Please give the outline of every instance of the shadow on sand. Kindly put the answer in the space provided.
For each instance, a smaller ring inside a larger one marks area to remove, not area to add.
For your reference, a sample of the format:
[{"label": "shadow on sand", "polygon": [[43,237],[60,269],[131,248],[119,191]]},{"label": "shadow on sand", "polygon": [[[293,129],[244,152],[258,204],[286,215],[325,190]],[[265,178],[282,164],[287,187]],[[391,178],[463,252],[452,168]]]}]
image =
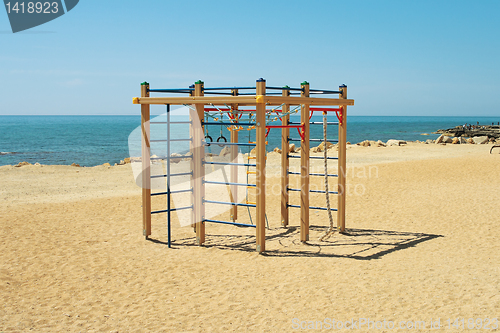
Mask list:
[{"label": "shadow on sand", "polygon": [[[328,227],[310,226],[310,241],[303,243],[299,240],[299,227],[278,228],[266,230],[266,251],[261,255],[271,257],[321,257],[344,258],[359,260],[368,260],[379,259],[388,254],[414,247],[421,243],[444,236],[435,234],[369,229],[349,229],[343,234],[336,233],[324,241],[318,240]],[[207,234],[204,247],[217,248],[223,250],[231,250],[251,252],[255,252],[255,235]],[[196,246],[194,237],[177,239],[172,242],[173,247]],[[166,242],[149,238],[150,242],[166,245]]]}]

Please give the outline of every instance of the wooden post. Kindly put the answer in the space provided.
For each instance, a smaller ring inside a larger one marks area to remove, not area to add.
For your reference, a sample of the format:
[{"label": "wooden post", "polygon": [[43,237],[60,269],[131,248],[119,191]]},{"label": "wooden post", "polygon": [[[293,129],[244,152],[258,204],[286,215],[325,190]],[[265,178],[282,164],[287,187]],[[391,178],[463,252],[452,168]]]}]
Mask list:
[{"label": "wooden post", "polygon": [[[289,179],[289,140],[288,142],[290,129],[288,128],[282,128],[281,135],[281,201],[281,222],[282,226],[286,227],[289,223],[289,213],[288,209],[289,197],[288,193]],[[288,114],[282,117],[282,126],[288,126],[290,117]],[[287,113],[289,110],[289,104],[285,104],[282,108],[282,113]],[[282,92],[282,96],[290,96],[290,91],[285,88]],[[284,87],[288,89],[288,86]]]},{"label": "wooden post", "polygon": [[[192,162],[193,180],[193,201],[194,221],[196,224],[196,241],[198,245],[203,245],[205,241],[205,208],[204,204],[205,190],[204,182],[205,168],[203,164],[205,157],[205,148],[202,144],[204,137],[204,133],[203,126],[197,127],[193,127],[194,121],[196,119],[192,119],[193,123],[191,125],[193,130],[192,143],[194,145]],[[204,104],[195,104],[196,112],[200,123],[203,123],[204,119]],[[203,89],[204,85],[202,81],[197,81],[195,84],[194,96],[203,96],[204,94]]]},{"label": "wooden post", "polygon": [[[303,138],[301,141],[301,190],[300,194],[301,200],[300,207],[301,205],[300,228],[300,239],[303,243],[309,240],[309,157],[310,153],[309,136],[309,104],[303,104],[301,108],[301,125],[303,125]],[[305,80],[301,85],[302,90],[301,97],[309,97],[309,83]]]},{"label": "wooden post", "polygon": [[[143,234],[147,239],[151,234],[151,194],[150,153],[150,105],[146,104],[141,104],[141,128],[142,132],[141,141],[141,150],[142,172],[142,202],[143,224]],[[149,83],[143,82],[141,85],[141,97],[149,97]]]},{"label": "wooden post", "polygon": [[[338,202],[337,221],[337,225],[339,232],[345,232],[345,215],[346,193],[346,134],[347,112],[347,106],[341,106],[342,110],[341,117],[339,122],[338,143],[339,141],[338,160]],[[343,85],[339,87],[340,94],[339,99],[347,99],[347,86]]]},{"label": "wooden post", "polygon": [[266,85],[265,80],[261,78],[256,83],[256,166],[256,251],[260,253],[265,252],[265,177],[266,149],[265,141],[266,127],[266,106],[264,96],[266,93]]},{"label": "wooden post", "polygon": [[[230,182],[234,183],[238,183],[238,166],[234,165],[231,165]],[[237,197],[238,186],[234,185],[230,185],[231,202],[236,203],[238,202],[238,195]],[[231,162],[238,163],[238,146],[233,145],[230,146],[231,154]],[[238,207],[234,204],[231,208],[231,219],[233,222],[237,220]],[[230,141],[232,143],[238,143],[238,130],[232,130],[230,136],[231,134]],[[232,115],[237,123],[238,121],[238,114],[234,111],[238,110],[238,104],[232,104],[231,107]],[[238,93],[238,89],[232,89],[232,95],[237,97]]]}]

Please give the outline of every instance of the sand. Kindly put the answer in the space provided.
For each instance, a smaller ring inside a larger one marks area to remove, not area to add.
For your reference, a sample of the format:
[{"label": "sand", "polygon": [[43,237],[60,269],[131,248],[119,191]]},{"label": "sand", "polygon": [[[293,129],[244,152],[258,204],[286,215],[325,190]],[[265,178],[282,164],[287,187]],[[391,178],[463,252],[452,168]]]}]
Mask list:
[{"label": "sand", "polygon": [[[379,332],[404,331],[397,329],[400,322],[406,325],[419,321],[425,322],[420,331],[431,331],[430,322],[440,320],[441,329],[450,332],[476,331],[467,327],[469,318],[493,319],[500,316],[500,154],[489,154],[490,145],[437,145],[411,144],[401,147],[349,147],[347,214],[348,235],[336,234],[323,243],[318,240],[329,224],[326,212],[311,211],[311,240],[307,245],[299,242],[298,210],[291,210],[291,226],[287,229],[280,228],[278,196],[268,195],[267,206],[269,225],[266,255],[255,253],[254,229],[207,224],[207,246],[195,246],[192,228],[173,225],[173,249],[166,247],[165,216],[154,216],[152,241],[145,240],[142,233],[140,188],[135,185],[130,165],[86,168],[55,166],[0,167],[0,331],[5,332],[246,332],[290,332],[299,327],[311,328],[330,323],[329,319],[352,321],[359,327],[363,318],[386,325],[385,329],[371,329]],[[268,156],[268,190],[278,183],[279,153]],[[324,206],[324,196],[311,196],[311,205]],[[249,223],[247,209],[240,209],[240,222]],[[464,320],[465,328],[449,326],[455,319]],[[312,186],[321,186],[320,180],[312,180]],[[369,331],[365,323],[358,331]],[[312,167],[321,169],[321,160]],[[227,220],[229,212],[219,217]],[[395,329],[387,328],[394,321]]]}]

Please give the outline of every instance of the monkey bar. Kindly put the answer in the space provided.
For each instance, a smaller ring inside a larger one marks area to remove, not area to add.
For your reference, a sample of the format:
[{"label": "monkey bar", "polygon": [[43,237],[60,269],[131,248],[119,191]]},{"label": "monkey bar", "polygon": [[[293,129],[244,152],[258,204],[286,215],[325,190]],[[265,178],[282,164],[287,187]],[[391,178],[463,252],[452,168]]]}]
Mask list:
[{"label": "monkey bar", "polygon": [[[281,87],[266,87],[265,79],[258,79],[255,87],[233,87],[205,88],[203,81],[198,81],[187,89],[150,89],[148,82],[141,83],[141,97],[133,97],[133,103],[141,105],[142,149],[142,186],[143,228],[145,237],[151,236],[151,214],[167,212],[169,243],[170,247],[170,213],[175,210],[192,209],[192,223],[195,227],[197,244],[201,245],[205,243],[205,222],[256,227],[256,250],[260,253],[265,251],[265,221],[266,217],[265,188],[266,137],[272,127],[282,129],[281,140],[282,153],[281,168],[281,221],[283,226],[289,225],[289,208],[300,208],[300,239],[303,243],[309,240],[309,209],[337,211],[337,227],[340,232],[345,231],[345,192],[346,148],[346,116],[347,106],[354,105],[354,100],[347,98],[347,89],[345,85],[340,86],[338,91],[309,89],[309,82],[303,82],[299,88]],[[167,140],[150,138],[150,124],[164,124],[165,122],[150,122],[150,108],[152,104],[167,105],[167,126],[181,123],[190,125],[190,139],[171,139],[169,129]],[[324,159],[317,156],[309,157],[309,142],[334,142],[339,144],[338,157],[324,157],[325,162],[330,159],[338,159],[338,175],[309,173],[310,159]],[[237,156],[237,146],[255,146],[255,164],[243,163],[205,162],[205,147],[213,144],[226,145],[230,148],[232,162]],[[205,199],[205,184],[229,185],[232,193],[237,186],[257,188],[255,203],[239,203],[234,193],[230,202]],[[190,143],[191,157],[191,171],[173,174],[170,170],[170,145],[172,141],[185,141]],[[190,207],[170,208],[170,196],[180,191],[170,191],[170,176],[189,175],[191,179],[191,190],[181,190],[185,192],[192,191]],[[167,175],[150,175],[151,143],[167,142]],[[204,180],[206,164],[228,165],[231,169],[231,181],[221,182]],[[212,125],[228,126],[232,128],[230,142],[209,142],[205,140],[204,127]],[[309,126],[319,124],[338,125],[338,140],[323,140],[310,138]],[[338,177],[338,191],[321,191],[309,189],[309,176]],[[230,205],[233,222],[205,218],[205,204]],[[337,194],[338,198],[337,209],[309,206],[309,193]],[[189,122],[170,122],[170,105],[190,105],[195,112]],[[236,223],[238,206],[256,208],[256,225]],[[246,171],[256,175],[256,184],[238,182],[236,168],[241,166],[253,166],[255,171]],[[238,131],[241,125],[256,129],[256,143],[238,143]],[[312,115],[316,111],[337,113],[338,122],[310,122]],[[167,192],[151,193],[151,178],[167,177]],[[151,211],[151,196],[167,195],[167,209]],[[205,121],[205,114],[211,112],[227,113],[230,121]],[[290,106],[300,106],[301,123],[290,122]],[[300,158],[300,172],[289,172],[289,158]],[[289,189],[289,175],[300,175],[300,189]],[[281,120],[281,125],[270,125],[266,123],[266,115],[275,112]],[[298,141],[301,145],[300,156],[290,154],[289,141]],[[300,192],[300,205],[290,205],[288,191]],[[151,97],[150,93],[190,94],[189,96]],[[339,98],[310,97],[310,94],[338,94]],[[243,113],[256,116],[252,121],[246,122],[240,120]],[[297,128],[300,138],[289,138],[290,128]],[[277,92],[266,92],[266,90],[281,90],[281,96],[276,96]],[[255,110],[238,109],[247,106],[255,107]],[[278,106],[275,110],[266,110],[266,106]],[[200,129],[193,125],[195,120],[201,124]],[[325,106],[338,106],[336,109]],[[250,92],[240,93],[242,89]],[[282,116],[276,110],[280,108]],[[207,94],[218,96],[205,96]]]}]

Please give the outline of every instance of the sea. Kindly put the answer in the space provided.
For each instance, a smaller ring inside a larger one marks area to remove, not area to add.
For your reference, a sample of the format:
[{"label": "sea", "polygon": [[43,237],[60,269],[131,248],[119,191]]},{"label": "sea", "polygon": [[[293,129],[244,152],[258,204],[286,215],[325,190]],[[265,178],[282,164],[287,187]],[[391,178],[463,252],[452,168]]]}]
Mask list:
[{"label": "sea", "polygon": [[[127,157],[140,156],[141,143],[140,116],[0,116],[0,165],[14,165],[23,161],[48,165],[70,165],[75,162],[81,166],[90,167],[106,163],[115,164]],[[491,125],[500,122],[500,117],[445,117],[437,116],[431,117],[409,116],[347,116],[347,140],[353,144],[366,140],[381,140],[385,142],[390,139],[395,139],[411,141],[434,139],[439,136],[431,133],[438,130],[465,124]],[[151,143],[152,154],[162,157],[172,153],[187,153],[189,141],[182,141],[189,138],[189,129],[187,124],[170,124],[171,138],[179,141],[170,141],[170,149],[166,148],[167,124],[151,124],[151,139],[156,141]],[[214,142],[206,149],[210,152],[218,154],[222,148],[216,141],[221,142],[230,138],[230,133],[225,126],[207,126],[208,134]],[[271,151],[281,145],[281,129],[271,129],[268,136],[267,150]],[[255,140],[255,130],[241,129],[239,133],[239,142],[247,143]],[[311,125],[311,138],[323,139],[323,125]],[[331,140],[337,139],[337,126],[333,125],[327,128],[327,137]],[[165,122],[166,115],[152,116],[152,122]],[[187,120],[185,115],[171,116],[171,121],[182,121]],[[315,114],[310,121],[322,122],[323,116]],[[299,138],[297,131],[291,128],[290,138]],[[300,122],[300,118],[292,114],[291,121]],[[336,115],[328,115],[328,121],[336,121]],[[251,147],[241,147],[241,152],[248,152]],[[318,143],[311,143],[312,148]]]}]

